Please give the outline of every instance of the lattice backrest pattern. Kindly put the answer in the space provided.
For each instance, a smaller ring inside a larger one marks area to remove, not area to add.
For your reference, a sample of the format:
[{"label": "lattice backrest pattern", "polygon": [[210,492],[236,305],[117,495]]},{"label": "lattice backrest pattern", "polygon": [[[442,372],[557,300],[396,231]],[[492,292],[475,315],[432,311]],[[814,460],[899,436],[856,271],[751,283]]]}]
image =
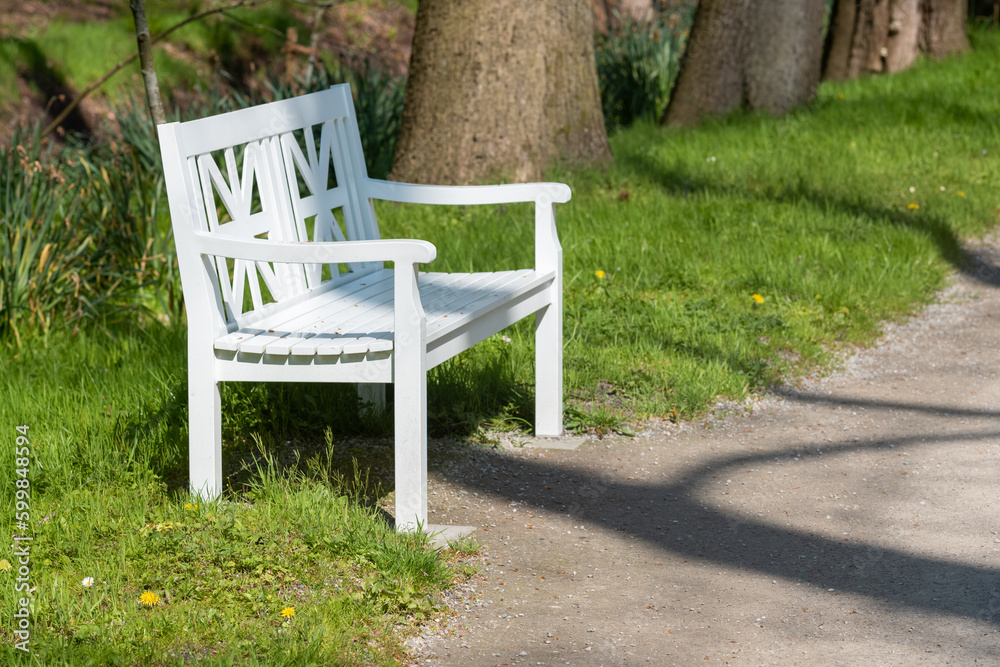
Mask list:
[{"label": "lattice backrest pattern", "polygon": [[[349,86],[342,85],[317,93],[176,125],[177,144],[184,167],[185,192],[194,230],[247,240],[251,238],[293,242],[363,240],[379,239],[372,203],[358,195],[358,187],[367,175]],[[227,327],[249,325],[267,304],[292,298],[316,288],[323,280],[347,273],[364,273],[381,267],[377,264],[325,265],[290,265],[212,257],[218,280],[219,309]]]},{"label": "lattice backrest pattern", "polygon": [[[242,239],[254,238],[287,241],[298,240],[291,218],[287,195],[280,177],[281,156],[276,138],[266,138],[241,145],[191,157],[198,176],[207,232]],[[227,322],[239,322],[245,313],[261,309],[267,303],[282,300],[302,291],[305,285],[302,267],[215,257]]]},{"label": "lattice backrest pattern", "polygon": [[[281,136],[282,152],[296,230],[300,239],[318,241],[371,240],[380,238],[370,203],[358,196],[357,180],[364,176],[364,171],[357,173],[358,161],[364,169],[362,156],[352,150],[351,137],[357,135],[354,119],[346,115],[300,131],[286,133]],[[328,265],[326,275],[321,264],[306,266],[306,279],[309,287],[313,288],[325,278],[334,277],[346,272],[358,273],[373,269],[375,265],[364,263],[352,263],[342,269],[336,265]]]}]

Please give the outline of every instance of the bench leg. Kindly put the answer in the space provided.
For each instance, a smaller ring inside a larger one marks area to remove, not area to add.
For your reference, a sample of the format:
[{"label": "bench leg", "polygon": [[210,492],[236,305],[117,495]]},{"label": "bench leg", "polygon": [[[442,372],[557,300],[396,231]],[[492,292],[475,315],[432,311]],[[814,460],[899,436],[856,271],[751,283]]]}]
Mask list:
[{"label": "bench leg", "polygon": [[221,400],[219,383],[209,374],[200,373],[192,367],[189,371],[189,461],[190,487],[191,492],[206,500],[212,500],[221,494],[222,488],[221,427]]},{"label": "bench leg", "polygon": [[371,405],[381,410],[385,410],[386,400],[386,385],[383,383],[358,383],[357,388],[358,394],[361,401],[364,405]]},{"label": "bench leg", "polygon": [[427,522],[427,437],[426,424],[427,418],[426,371],[418,373],[398,373],[394,389],[395,484],[395,513],[397,530],[408,531],[416,529],[418,524],[426,528]]},{"label": "bench leg", "polygon": [[536,357],[535,362],[536,398],[535,431],[537,436],[561,436],[563,431],[563,375],[562,312],[558,304],[553,304],[537,312],[535,318],[535,341]]}]

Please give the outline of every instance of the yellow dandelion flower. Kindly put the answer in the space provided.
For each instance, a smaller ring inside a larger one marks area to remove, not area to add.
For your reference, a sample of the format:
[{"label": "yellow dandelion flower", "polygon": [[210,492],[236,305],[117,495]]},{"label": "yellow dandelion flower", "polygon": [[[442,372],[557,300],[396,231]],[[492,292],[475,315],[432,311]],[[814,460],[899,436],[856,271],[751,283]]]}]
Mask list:
[{"label": "yellow dandelion flower", "polygon": [[838,97],[840,100],[844,100],[845,99],[845,95],[843,94],[839,94]]},{"label": "yellow dandelion flower", "polygon": [[765,298],[759,294],[755,293],[751,297],[755,303],[760,304],[762,304],[765,300]]},{"label": "yellow dandelion flower", "polygon": [[965,193],[962,191],[958,191],[957,195],[958,194],[961,197],[965,197]]},{"label": "yellow dandelion flower", "polygon": [[190,503],[185,503],[184,508],[186,510],[192,510],[193,508],[192,504]]},{"label": "yellow dandelion flower", "polygon": [[596,271],[595,272],[595,276],[600,279],[604,278],[606,274],[603,270],[598,270]]},{"label": "yellow dandelion flower", "polygon": [[11,563],[6,559],[0,559],[0,571],[9,572],[12,568]]},{"label": "yellow dandelion flower", "polygon": [[287,607],[282,609],[280,613],[283,617],[287,619],[291,619],[296,613],[294,607]]},{"label": "yellow dandelion flower", "polygon": [[151,607],[157,606],[160,602],[160,597],[155,593],[151,591],[145,591],[139,598],[140,601],[144,606]]},{"label": "yellow dandelion flower", "polygon": [[919,204],[913,203],[908,204],[908,209],[913,210],[920,209]]}]

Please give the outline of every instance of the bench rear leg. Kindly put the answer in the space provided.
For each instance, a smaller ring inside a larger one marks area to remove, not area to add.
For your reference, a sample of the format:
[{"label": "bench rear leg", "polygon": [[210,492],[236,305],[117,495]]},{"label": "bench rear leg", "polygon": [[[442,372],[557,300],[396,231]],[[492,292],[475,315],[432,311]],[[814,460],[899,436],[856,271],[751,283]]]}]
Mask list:
[{"label": "bench rear leg", "polygon": [[189,471],[191,492],[206,500],[211,500],[221,495],[222,487],[221,424],[221,399],[219,383],[209,373],[201,372],[194,368],[189,368]]},{"label": "bench rear leg", "polygon": [[364,405],[371,405],[381,410],[385,410],[386,400],[386,385],[383,383],[358,383],[357,388],[359,398]]},{"label": "bench rear leg", "polygon": [[550,305],[536,313],[535,320],[535,381],[536,388],[535,431],[537,436],[561,436],[563,431],[563,359],[562,336],[562,315],[561,308],[558,303]]}]

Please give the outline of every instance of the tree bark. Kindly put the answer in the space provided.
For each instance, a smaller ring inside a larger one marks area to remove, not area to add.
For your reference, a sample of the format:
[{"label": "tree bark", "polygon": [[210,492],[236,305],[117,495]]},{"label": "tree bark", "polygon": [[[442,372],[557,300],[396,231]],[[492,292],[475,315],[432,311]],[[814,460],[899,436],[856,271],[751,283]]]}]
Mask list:
[{"label": "tree bark", "polygon": [[825,80],[837,80],[857,77],[868,73],[895,72],[904,70],[911,66],[920,52],[939,57],[969,48],[966,32],[968,6],[966,0],[839,0],[834,14],[823,75]]},{"label": "tree bark", "polygon": [[610,30],[614,29],[622,22],[628,22],[642,24],[651,22],[655,17],[654,0],[591,0],[593,10],[594,30],[604,35],[608,34]]},{"label": "tree bark", "polygon": [[968,19],[968,0],[921,0],[920,4],[923,15],[921,49],[932,57],[942,57],[970,49],[966,28]]},{"label": "tree bark", "polygon": [[896,72],[904,70],[910,67],[916,59],[918,52],[918,44],[921,25],[920,0],[893,0],[888,29],[885,63],[884,61],[884,72]]},{"label": "tree bark", "polygon": [[781,115],[814,99],[816,95],[821,69],[823,42],[823,24],[825,9],[823,0],[767,0],[759,3],[750,34],[746,64],[746,100],[751,110],[762,110],[775,115]]},{"label": "tree bark", "polygon": [[166,122],[158,84],[152,47],[152,42],[145,11],[144,0],[130,0],[130,7],[133,14],[141,69],[149,112],[155,126]]},{"label": "tree bark", "polygon": [[824,60],[824,78],[831,80],[839,80],[850,78],[851,55],[853,40],[860,11],[860,3],[850,0],[840,0],[835,2],[827,38],[826,52]]},{"label": "tree bark", "polygon": [[538,180],[553,160],[592,161],[611,157],[603,122],[593,48],[592,8],[589,0],[549,3],[526,0],[466,0],[420,0],[418,11],[401,130],[391,179],[410,182],[452,184],[501,179],[520,181]]},{"label": "tree bark", "polygon": [[821,68],[824,0],[700,0],[681,70],[662,122],[672,125],[689,125],[697,123],[703,115],[725,113],[744,107],[779,115],[814,98]]}]

